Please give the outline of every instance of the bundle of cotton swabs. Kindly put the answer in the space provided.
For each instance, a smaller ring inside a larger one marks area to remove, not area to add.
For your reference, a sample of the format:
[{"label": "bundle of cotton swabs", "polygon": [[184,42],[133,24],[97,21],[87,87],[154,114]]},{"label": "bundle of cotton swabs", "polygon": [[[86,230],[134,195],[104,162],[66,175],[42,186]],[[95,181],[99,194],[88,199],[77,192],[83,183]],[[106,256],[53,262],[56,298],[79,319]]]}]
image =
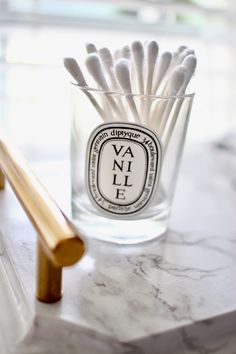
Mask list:
[{"label": "bundle of cotton swabs", "polygon": [[158,44],[155,40],[143,43],[139,41],[135,41],[130,44],[125,46],[121,49],[118,49],[112,54],[108,48],[97,49],[93,43],[86,44],[87,56],[85,62],[88,71],[95,82],[94,87],[104,92],[104,99],[100,102],[95,98],[92,90],[88,90],[89,86],[79,65],[74,58],[64,58],[64,64],[66,68],[86,95],[104,122],[112,122],[116,121],[133,122],[144,125],[151,128],[160,136],[165,148],[167,147],[178,117],[187,87],[195,71],[197,61],[193,50],[185,46],[180,46],[177,50],[172,53],[168,51],[160,53]]}]

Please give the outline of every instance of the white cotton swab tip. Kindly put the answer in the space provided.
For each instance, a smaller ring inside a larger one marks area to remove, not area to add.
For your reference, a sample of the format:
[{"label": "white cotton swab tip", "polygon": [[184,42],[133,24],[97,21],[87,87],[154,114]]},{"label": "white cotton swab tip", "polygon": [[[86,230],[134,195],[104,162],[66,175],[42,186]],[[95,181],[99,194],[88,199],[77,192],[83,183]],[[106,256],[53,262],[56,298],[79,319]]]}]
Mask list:
[{"label": "white cotton swab tip", "polygon": [[80,86],[87,86],[87,84],[82,72],[78,64],[74,58],[64,58],[64,65],[65,67],[72,76]]},{"label": "white cotton swab tip", "polygon": [[172,53],[170,52],[165,52],[163,53],[162,53],[158,62],[157,71],[157,76],[152,89],[153,94],[156,94],[156,92],[158,89],[167,71],[170,66],[172,59]]},{"label": "white cotton swab tip", "polygon": [[116,61],[122,56],[121,53],[120,49],[116,49],[113,54],[114,61]]},{"label": "white cotton swab tip", "polygon": [[[87,88],[88,86],[80,68],[78,64],[74,58],[65,58],[64,61],[64,65],[65,67],[72,76],[77,82],[79,85],[79,86]],[[101,117],[105,122],[106,120],[106,116],[104,112],[96,100],[93,96],[89,91],[84,90],[85,95],[86,95]]]},{"label": "white cotton swab tip", "polygon": [[[155,124],[154,125],[158,124],[158,133],[162,135],[164,131],[168,121],[170,113],[178,95],[183,85],[185,79],[186,73],[186,68],[182,66],[177,66],[173,71],[170,77],[168,85],[168,94],[169,98],[168,101],[163,102],[161,109],[156,113],[160,115],[159,116],[158,122],[153,121],[151,122]],[[155,115],[154,118],[155,120]]]},{"label": "white cotton swab tip", "polygon": [[191,75],[191,77],[194,73],[196,68],[197,62],[196,56],[192,54],[185,57],[185,58],[183,62],[182,63],[183,66],[186,67],[186,68]]},{"label": "white cotton swab tip", "polygon": [[178,64],[181,64],[186,57],[190,55],[194,55],[195,53],[193,49],[187,48],[184,50],[180,53],[179,52],[179,57],[177,59]]},{"label": "white cotton swab tip", "polygon": [[168,51],[164,52],[163,52],[161,56],[162,60],[162,61],[166,63],[167,62],[169,64],[172,58],[172,53]]},{"label": "white cotton swab tip", "polygon": [[122,49],[121,51],[122,57],[126,59],[130,59],[131,54],[130,51],[130,47],[127,45],[125,45]]},{"label": "white cotton swab tip", "polygon": [[[87,68],[89,72],[93,77],[96,82],[101,89],[108,92],[110,89],[107,83],[103,70],[100,60],[97,54],[89,54],[85,61]],[[114,112],[119,119],[123,119],[123,115],[122,110],[116,102],[114,98],[111,96],[106,94],[105,96],[107,100],[111,106]]]},{"label": "white cotton swab tip", "polygon": [[130,70],[129,72],[129,63],[127,59],[120,59],[116,62],[115,67],[115,74],[119,83],[120,86],[125,93],[131,93]]},{"label": "white cotton swab tip", "polygon": [[134,120],[139,123],[140,123],[140,119],[132,93],[130,77],[130,73],[129,62],[127,59],[119,59],[115,65],[115,74],[118,82],[121,88],[124,92],[124,93],[128,95],[125,96],[133,116]]},{"label": "white cotton swab tip", "polygon": [[174,96],[178,94],[185,80],[187,73],[187,72],[186,68],[182,65],[176,67],[173,72],[170,79],[170,87],[169,94],[170,96]]},{"label": "white cotton swab tip", "polygon": [[[111,53],[108,48],[103,48],[99,49],[98,53],[101,59],[103,66],[105,70],[108,75],[109,80],[110,84],[110,88],[115,91],[119,90],[119,87],[114,74],[113,67],[113,58]],[[123,117],[126,115],[121,98],[117,96],[116,99],[119,109],[119,110]]]},{"label": "white cotton swab tip", "polygon": [[180,53],[187,49],[188,47],[184,45],[182,45],[178,47],[177,52]]},{"label": "white cotton swab tip", "polygon": [[144,52],[143,48],[143,44],[139,41],[135,41],[131,43],[131,49],[133,53],[138,53],[140,54]]},{"label": "white cotton swab tip", "polygon": [[159,49],[157,42],[153,41],[149,41],[151,42],[148,42],[146,50],[147,52],[147,67],[146,90],[146,94],[151,94],[152,85],[153,79],[153,75],[157,58]]},{"label": "white cotton swab tip", "polygon": [[144,94],[144,49],[142,43],[139,41],[134,41],[131,45],[131,50],[132,58],[134,65],[134,69],[136,79],[136,83],[138,87],[139,91],[140,94]]},{"label": "white cotton swab tip", "polygon": [[151,41],[147,43],[147,49],[146,47],[147,53],[147,58],[150,66],[151,63],[152,67],[155,63],[158,55],[159,49],[159,47],[156,41]]},{"label": "white cotton swab tip", "polygon": [[96,46],[92,43],[87,43],[85,44],[86,48],[88,54],[92,53],[96,53],[97,51],[97,50]]},{"label": "white cotton swab tip", "polygon": [[100,49],[99,48],[98,53],[102,61],[106,66],[110,68],[113,67],[113,58],[111,53],[108,48],[105,47]]},{"label": "white cotton swab tip", "polygon": [[137,70],[140,70],[141,66],[142,68],[144,57],[144,51],[142,43],[139,41],[134,41],[131,45],[131,49],[134,62],[137,68]]},{"label": "white cotton swab tip", "polygon": [[183,86],[183,90],[184,92],[191,79],[195,71],[197,63],[197,59],[196,59],[195,55],[191,54],[192,55],[188,55],[183,61],[181,66],[183,66],[186,70],[186,74],[185,81]]},{"label": "white cotton swab tip", "polygon": [[89,72],[100,87],[104,90],[109,90],[108,86],[104,77],[100,60],[97,54],[91,53],[93,54],[89,54],[85,62],[87,68]]}]

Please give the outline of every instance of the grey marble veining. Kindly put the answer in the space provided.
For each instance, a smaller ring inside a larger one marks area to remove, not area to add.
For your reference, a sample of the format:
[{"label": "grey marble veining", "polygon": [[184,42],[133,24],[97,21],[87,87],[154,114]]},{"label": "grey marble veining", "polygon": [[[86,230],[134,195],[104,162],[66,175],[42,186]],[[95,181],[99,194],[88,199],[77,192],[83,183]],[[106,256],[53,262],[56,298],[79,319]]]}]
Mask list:
[{"label": "grey marble veining", "polygon": [[[6,256],[4,249],[8,252],[18,279],[22,287],[18,302],[23,308],[21,314],[27,324],[23,335],[18,338],[15,351],[18,354],[44,353],[83,354],[117,354],[121,353],[138,354],[236,354],[236,166],[236,155],[228,150],[212,144],[188,149],[183,162],[168,232],[157,240],[134,246],[118,246],[94,240],[88,240],[87,253],[80,263],[73,267],[64,270],[64,296],[61,302],[51,305],[41,304],[34,299],[35,255],[35,235],[9,188],[0,194],[0,227],[4,247],[0,259]],[[64,209],[68,210],[69,183],[66,177],[64,164],[53,164],[49,166],[35,166],[36,172],[40,174],[51,192]]]}]

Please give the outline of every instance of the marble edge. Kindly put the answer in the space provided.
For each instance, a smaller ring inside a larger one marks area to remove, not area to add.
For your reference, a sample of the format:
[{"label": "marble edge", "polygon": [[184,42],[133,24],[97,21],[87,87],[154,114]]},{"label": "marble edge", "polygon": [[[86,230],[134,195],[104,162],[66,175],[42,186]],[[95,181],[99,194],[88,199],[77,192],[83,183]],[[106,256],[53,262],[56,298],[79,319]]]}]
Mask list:
[{"label": "marble edge", "polygon": [[60,353],[81,354],[117,354],[122,352],[120,350],[121,344],[118,340],[107,334],[85,326],[75,324],[64,319],[57,319],[43,315],[35,314],[28,331],[16,347],[14,352],[11,354],[31,354],[32,352],[35,354],[40,354],[43,352],[48,352],[58,354],[58,348],[60,347]]},{"label": "marble edge", "polygon": [[[68,351],[72,354],[118,354],[122,353],[139,354],[145,353],[152,354],[155,347],[155,353],[162,353],[158,350],[164,350],[168,354],[176,350],[176,354],[185,353],[189,351],[199,352],[200,348],[205,348],[206,352],[211,352],[209,348],[213,346],[217,349],[217,353],[224,353],[224,348],[228,343],[227,338],[235,332],[236,324],[236,311],[232,311],[213,318],[195,322],[190,325],[185,325],[160,333],[124,342],[120,341],[112,336],[84,326],[79,326],[66,320],[60,320],[36,314],[31,324],[27,333],[18,344],[13,354],[39,354],[49,352],[53,354],[64,353]],[[214,344],[220,337],[220,343]]]},{"label": "marble edge", "polygon": [[[188,350],[199,350],[200,346],[203,347],[213,342],[217,339],[222,338],[222,349],[226,341],[226,337],[235,336],[236,334],[236,310],[232,310],[216,316],[206,319],[201,320],[197,320],[191,323],[186,325],[184,324],[174,328],[154,334],[150,336],[145,336],[134,339],[124,343],[130,344],[132,346],[139,348],[149,347],[153,348],[153,345],[157,345],[164,348],[168,346],[169,341],[177,341],[181,340],[185,345]],[[200,344],[193,344],[197,341]],[[147,354],[152,353],[152,352],[147,351]],[[165,353],[169,353],[168,349]],[[210,349],[205,349],[209,350],[210,353]],[[219,350],[221,349],[219,346]]]}]

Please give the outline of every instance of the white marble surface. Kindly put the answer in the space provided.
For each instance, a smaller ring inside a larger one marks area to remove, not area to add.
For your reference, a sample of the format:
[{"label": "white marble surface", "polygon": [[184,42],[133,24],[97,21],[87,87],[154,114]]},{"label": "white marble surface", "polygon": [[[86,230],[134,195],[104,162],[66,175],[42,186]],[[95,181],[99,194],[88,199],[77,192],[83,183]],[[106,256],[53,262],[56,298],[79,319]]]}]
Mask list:
[{"label": "white marble surface", "polygon": [[[136,246],[115,246],[93,240],[88,241],[87,253],[83,260],[75,266],[64,270],[64,296],[61,302],[51,305],[40,303],[34,299],[35,285],[35,237],[34,232],[11,192],[9,188],[0,193],[0,228],[2,244],[0,256],[0,272],[7,270],[8,280],[5,273],[5,284],[1,283],[0,288],[11,290],[11,296],[0,297],[0,306],[13,309],[0,320],[1,334],[7,332],[4,336],[6,340],[5,349],[18,354],[114,354],[124,353],[135,354],[236,354],[236,175],[236,152],[213,145],[188,147],[183,162],[168,233],[155,241]],[[61,206],[68,210],[68,198],[69,182],[65,174],[65,165],[61,163],[47,165],[43,164],[34,167]],[[17,330],[12,332],[10,342],[6,328],[12,328],[12,322]],[[13,318],[10,323],[6,323],[6,318]]]}]

